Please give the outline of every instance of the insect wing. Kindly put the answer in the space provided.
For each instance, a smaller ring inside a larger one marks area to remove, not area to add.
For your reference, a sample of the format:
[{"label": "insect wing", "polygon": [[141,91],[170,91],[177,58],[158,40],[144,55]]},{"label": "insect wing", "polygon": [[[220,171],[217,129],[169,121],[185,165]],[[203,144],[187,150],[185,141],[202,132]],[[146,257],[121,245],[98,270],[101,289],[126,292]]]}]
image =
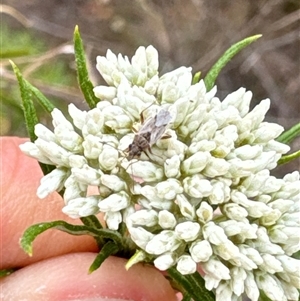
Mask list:
[{"label": "insect wing", "polygon": [[169,111],[165,110],[162,110],[158,112],[158,113],[155,117],[155,125],[156,127],[167,126],[170,121],[172,118]]},{"label": "insect wing", "polygon": [[148,144],[152,145],[158,141],[163,135],[165,131],[167,126],[171,119],[172,118],[168,110],[161,110],[155,117],[155,125],[152,131],[151,130],[150,143]]},{"label": "insect wing", "polygon": [[166,127],[167,126],[163,126],[159,127],[156,127],[151,133],[149,144],[151,146],[157,142],[163,135],[165,131]]},{"label": "insect wing", "polygon": [[146,121],[142,126],[138,132],[138,134],[144,134],[150,132],[154,129],[156,120],[154,116],[153,118],[151,118],[147,120]]}]

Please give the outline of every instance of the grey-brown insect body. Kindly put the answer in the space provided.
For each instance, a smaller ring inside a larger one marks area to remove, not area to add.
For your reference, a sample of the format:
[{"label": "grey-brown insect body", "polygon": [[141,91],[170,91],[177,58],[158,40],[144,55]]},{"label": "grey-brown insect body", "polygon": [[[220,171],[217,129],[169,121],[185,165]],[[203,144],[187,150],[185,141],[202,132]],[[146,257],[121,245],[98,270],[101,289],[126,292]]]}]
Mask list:
[{"label": "grey-brown insect body", "polygon": [[139,158],[142,152],[145,152],[147,149],[151,154],[151,146],[154,144],[162,137],[171,118],[169,111],[162,109],[158,114],[153,117],[148,119],[142,126],[140,130],[138,131],[134,137],[133,142],[129,145],[128,150],[128,160],[132,160],[134,158]]}]

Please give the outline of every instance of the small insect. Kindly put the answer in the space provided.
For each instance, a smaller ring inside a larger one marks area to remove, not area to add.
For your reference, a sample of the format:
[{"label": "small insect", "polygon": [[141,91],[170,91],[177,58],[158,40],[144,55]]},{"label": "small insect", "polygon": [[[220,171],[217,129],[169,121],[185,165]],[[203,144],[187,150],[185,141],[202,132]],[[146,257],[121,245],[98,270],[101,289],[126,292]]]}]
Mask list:
[{"label": "small insect", "polygon": [[[151,154],[151,146],[157,142],[163,135],[165,131],[168,124],[172,118],[169,111],[162,109],[158,114],[153,117],[148,119],[142,126],[140,130],[136,132],[132,143],[128,147],[127,152],[128,150],[128,160],[132,160],[134,158],[140,158],[142,151],[147,155],[146,151],[149,151]],[[141,119],[143,124],[143,116],[141,113]]]}]

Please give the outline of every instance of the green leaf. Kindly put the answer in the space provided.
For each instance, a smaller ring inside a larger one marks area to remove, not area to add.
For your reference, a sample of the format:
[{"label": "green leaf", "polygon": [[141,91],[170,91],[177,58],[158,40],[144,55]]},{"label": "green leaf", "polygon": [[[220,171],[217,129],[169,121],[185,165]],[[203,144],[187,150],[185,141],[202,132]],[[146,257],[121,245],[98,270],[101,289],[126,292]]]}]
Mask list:
[{"label": "green leaf", "polygon": [[201,72],[200,71],[196,73],[195,73],[192,80],[192,85],[193,85],[199,82],[201,77]]},{"label": "green leaf", "polygon": [[300,260],[300,251],[298,251],[291,256],[294,258]]},{"label": "green leaf", "polygon": [[89,273],[91,273],[98,269],[104,261],[107,258],[112,255],[116,254],[119,250],[119,248],[114,242],[110,241],[103,246],[101,250],[96,257],[89,269]]},{"label": "green leaf", "polygon": [[81,37],[79,31],[78,26],[75,27],[74,36],[74,45],[75,57],[77,69],[77,73],[79,85],[84,96],[86,101],[88,104],[90,108],[94,108],[99,100],[95,96],[93,90],[93,85],[89,79],[88,71],[86,66],[86,62],[84,49]]},{"label": "green leaf", "polygon": [[20,244],[23,250],[32,257],[32,244],[36,237],[40,234],[44,232],[49,229],[54,228],[73,235],[90,235],[94,237],[100,237],[112,240],[119,246],[123,247],[122,244],[122,238],[120,234],[116,231],[111,230],[107,229],[97,229],[83,225],[73,225],[68,223],[64,221],[54,221],[50,222],[46,222],[33,225],[26,229],[21,239]]},{"label": "green leaf", "polygon": [[210,91],[213,87],[215,83],[216,79],[220,72],[230,60],[244,48],[262,36],[262,35],[258,34],[260,35],[255,35],[247,38],[231,46],[221,57],[213,66],[208,72],[204,79],[204,81],[207,91]]},{"label": "green leaf", "polygon": [[51,113],[55,107],[45,96],[45,95],[27,81],[26,82],[28,86],[28,87],[37,99],[39,103],[46,111],[46,112]]},{"label": "green leaf", "polygon": [[[29,137],[33,143],[37,138],[34,132],[35,125],[40,122],[39,121],[36,110],[33,103],[33,94],[48,113],[54,109],[54,105],[36,88],[29,83],[22,75],[20,71],[16,65],[11,61],[10,62],[18,81],[21,94],[22,104],[22,108]],[[55,167],[55,166],[45,164],[38,162],[44,174],[45,175],[51,172]]]},{"label": "green leaf", "polygon": [[17,270],[15,269],[2,269],[4,270],[0,270],[0,278],[5,277],[11,274]]},{"label": "green leaf", "polygon": [[144,251],[140,250],[136,250],[134,255],[131,256],[127,262],[125,266],[126,270],[127,270],[133,266],[134,265],[140,262],[145,262],[147,257],[146,253]]},{"label": "green leaf", "polygon": [[205,282],[203,278],[200,274],[199,272],[194,272],[196,273],[189,275],[185,275],[194,286],[195,287],[197,292],[201,292],[203,299],[201,300],[215,300],[215,297],[213,293],[205,288]]},{"label": "green leaf", "polygon": [[28,83],[23,77],[20,71],[16,65],[11,61],[10,62],[13,68],[13,70],[18,80],[21,95],[22,103],[22,107],[24,115],[26,125],[29,136],[31,141],[35,141],[37,137],[36,136],[34,132],[34,128],[37,123],[39,123],[39,122],[35,108],[33,104],[32,97],[32,92],[28,85]]},{"label": "green leaf", "polygon": [[259,301],[270,301],[272,300],[268,298],[264,292],[265,291],[260,290]]},{"label": "green leaf", "polygon": [[167,270],[167,271],[169,275],[172,279],[177,285],[177,286],[182,288],[182,292],[183,294],[187,294],[191,297],[192,297],[194,301],[214,301],[215,299],[214,294],[206,289],[204,280],[198,272],[193,273],[195,274],[187,275],[183,275],[174,267],[171,268]]},{"label": "green leaf", "polygon": [[97,217],[95,215],[91,215],[86,217],[81,217],[80,219],[84,225],[98,229],[102,229],[103,228]]},{"label": "green leaf", "polygon": [[282,133],[276,140],[279,142],[283,143],[288,144],[294,140],[294,139],[300,135],[300,123],[299,123],[295,125],[288,130]]},{"label": "green leaf", "polygon": [[278,161],[278,165],[280,165],[288,163],[291,161],[296,159],[300,157],[300,150],[298,151],[297,151],[291,154],[282,156]]},{"label": "green leaf", "polygon": [[[98,229],[102,229],[103,228],[97,217],[94,215],[90,215],[92,216],[85,217],[81,217],[80,219],[84,225],[94,228]],[[100,237],[94,237],[99,248],[103,246],[104,244],[104,240]]]},{"label": "green leaf", "polygon": [[192,299],[190,295],[186,293],[184,294],[183,295],[183,299],[182,297],[181,301],[192,301]]}]

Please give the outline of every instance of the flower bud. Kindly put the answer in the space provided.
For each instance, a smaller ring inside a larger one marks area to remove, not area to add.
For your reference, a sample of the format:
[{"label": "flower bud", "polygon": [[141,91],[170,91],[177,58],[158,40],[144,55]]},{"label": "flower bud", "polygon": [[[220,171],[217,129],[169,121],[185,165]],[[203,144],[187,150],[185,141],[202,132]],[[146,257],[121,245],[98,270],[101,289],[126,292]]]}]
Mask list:
[{"label": "flower bud", "polygon": [[146,250],[146,247],[149,241],[155,237],[155,235],[150,232],[146,230],[141,227],[136,227],[138,228],[128,226],[128,228],[131,238],[137,246],[139,246],[141,249]]},{"label": "flower bud", "polygon": [[219,176],[225,175],[228,171],[230,167],[230,164],[224,159],[211,157],[208,162],[203,172],[204,175],[208,177],[213,178]]},{"label": "flower bud", "polygon": [[254,143],[265,143],[276,138],[283,132],[284,128],[281,126],[275,123],[262,122],[257,129],[252,132],[255,137]]},{"label": "flower bud", "polygon": [[168,179],[168,180],[158,183],[155,187],[157,192],[157,196],[162,199],[171,200],[172,200],[177,196],[175,195],[179,194],[183,192],[183,189],[180,182],[174,179]]},{"label": "flower bud", "polygon": [[99,164],[103,169],[108,171],[112,170],[116,167],[118,162],[119,154],[118,150],[113,147],[109,145],[104,145],[102,151],[99,156],[98,161],[99,159]]},{"label": "flower bud", "polygon": [[168,269],[173,266],[176,262],[176,254],[175,254],[171,252],[168,252],[164,254],[157,257],[153,262],[156,268],[162,271],[164,271]]},{"label": "flower bud", "polygon": [[60,110],[56,108],[54,108],[51,113],[52,117],[52,121],[54,128],[55,128],[61,125],[70,131],[74,130],[73,125],[68,121]]},{"label": "flower bud", "polygon": [[37,137],[45,141],[50,142],[48,141],[57,142],[56,137],[53,132],[43,125],[41,124],[36,124],[34,128],[34,131]]},{"label": "flower bud", "polygon": [[284,271],[280,261],[275,258],[276,257],[270,254],[262,254],[263,263],[259,266],[262,271],[266,271],[268,273],[273,274],[277,273],[282,272]]},{"label": "flower bud", "polygon": [[257,301],[258,301],[260,293],[252,272],[251,273],[247,271],[246,272],[247,277],[246,277],[244,285],[245,285],[245,291],[247,295],[250,299],[250,300]]},{"label": "flower bud", "polygon": [[[225,265],[219,260],[215,258],[212,258],[207,261],[208,262],[203,262],[201,265],[201,266],[203,270],[208,276],[211,275],[220,280],[223,279],[223,280],[227,280],[231,279],[230,272],[229,268]],[[206,279],[206,274],[204,278]],[[209,289],[208,286],[207,289]]]},{"label": "flower bud", "polygon": [[193,220],[195,216],[195,209],[192,205],[184,195],[185,194],[180,194],[178,195],[177,196],[175,202],[179,207],[181,214],[185,217],[191,220]]},{"label": "flower bud", "polygon": [[85,164],[82,168],[72,168],[71,170],[72,174],[76,180],[84,184],[93,185],[98,185],[101,183],[100,178],[102,173],[99,169],[97,170]]},{"label": "flower bud", "polygon": [[255,273],[256,284],[257,283],[258,284],[258,288],[262,290],[266,295],[266,296],[272,300],[278,300],[287,301],[287,299],[281,286],[280,287],[275,279],[275,276],[268,274],[270,273],[260,272],[259,271]]},{"label": "flower bud", "polygon": [[101,133],[104,125],[104,117],[102,113],[98,108],[95,108],[87,112],[85,124],[83,125],[82,130],[83,137],[85,137],[89,135],[89,134],[97,137],[98,134]]},{"label": "flower bud", "polygon": [[66,180],[64,184],[65,188],[64,195],[64,200],[66,204],[71,200],[77,198],[82,197],[86,195],[87,189],[88,186],[79,182],[75,179],[73,175],[70,175]]},{"label": "flower bud", "polygon": [[86,163],[87,165],[87,161],[85,157],[80,155],[70,155],[69,158],[69,165],[72,169],[74,167],[78,168],[82,168]]},{"label": "flower bud", "polygon": [[192,175],[201,172],[206,166],[211,156],[209,152],[197,152],[197,153],[193,155],[184,161],[182,163],[182,169],[186,175]]},{"label": "flower bud", "polygon": [[106,100],[111,101],[115,98],[117,93],[117,89],[116,88],[111,86],[106,86],[100,85],[93,88],[94,93],[96,97],[102,100]]},{"label": "flower bud", "polygon": [[52,163],[52,165],[63,166],[68,166],[69,158],[68,160],[69,157],[72,153],[66,150],[62,147],[55,143],[51,141],[47,142],[39,138],[35,141],[35,144],[40,151],[41,151],[42,155],[48,158]]},{"label": "flower bud", "polygon": [[129,218],[128,216],[128,222],[127,222],[130,227],[144,226],[148,227],[152,227],[158,224],[158,216],[155,210],[149,210],[141,209],[143,210],[139,210],[131,214]]},{"label": "flower bud", "polygon": [[106,198],[100,201],[98,204],[99,207],[101,212],[107,212],[109,211],[116,212],[126,208],[130,203],[130,199],[127,193],[123,191],[120,191],[122,192],[112,194]]},{"label": "flower bud", "polygon": [[202,231],[204,238],[205,239],[209,241],[211,243],[215,245],[219,245],[227,242],[228,240],[227,236],[225,234],[224,230],[220,227],[216,225],[213,222],[209,222],[202,227]]},{"label": "flower bud", "polygon": [[180,177],[181,174],[180,169],[180,159],[178,155],[174,155],[169,159],[166,160],[164,164],[164,168],[165,176],[168,178],[176,178]]},{"label": "flower bud", "polygon": [[86,111],[82,111],[77,108],[72,102],[68,107],[68,111],[71,117],[72,117],[73,123],[79,130],[83,130],[82,129],[84,125],[86,120],[87,113]]},{"label": "flower bud", "polygon": [[91,197],[85,197],[73,199],[69,201],[65,207],[63,207],[62,212],[73,218],[77,218],[84,217],[97,214],[99,211],[97,204],[99,202],[99,198],[94,196],[89,196]]},{"label": "flower bud", "polygon": [[183,275],[192,274],[196,272],[197,268],[197,266],[195,262],[189,255],[183,255],[178,259],[176,269]]},{"label": "flower bud", "polygon": [[105,117],[105,125],[107,126],[117,133],[124,134],[128,133],[128,128],[130,128],[132,121],[130,117],[128,115],[123,109],[118,106],[108,106],[104,108],[102,113]]},{"label": "flower bud", "polygon": [[60,145],[64,148],[74,153],[81,153],[83,149],[82,144],[83,138],[75,132],[73,128],[69,130],[69,129],[65,127],[65,124],[59,124],[54,128],[54,132],[57,140]]},{"label": "flower bud", "polygon": [[212,193],[208,196],[210,204],[214,205],[228,202],[228,201],[230,198],[230,187],[229,187],[231,183],[226,184],[226,182],[223,182],[219,180],[213,180],[211,181],[212,187]]},{"label": "flower bud", "polygon": [[213,209],[207,202],[203,201],[200,203],[200,207],[197,209],[196,213],[198,217],[200,222],[204,224],[212,220],[213,216]]},{"label": "flower bud", "polygon": [[175,227],[175,232],[178,236],[181,239],[187,242],[193,241],[194,240],[199,236],[200,232],[200,225],[197,223],[189,221],[184,222],[180,223]]},{"label": "flower bud", "polygon": [[160,210],[158,214],[158,224],[164,229],[173,229],[176,225],[176,219],[174,215],[170,212],[166,210]]},{"label": "flower bud", "polygon": [[219,244],[214,246],[214,254],[218,255],[218,256],[226,261],[234,260],[232,261],[234,261],[236,265],[241,265],[239,264],[240,256],[238,247],[229,240],[227,240],[227,241],[223,243],[219,243]]},{"label": "flower bud", "polygon": [[162,168],[148,161],[141,161],[135,162],[131,164],[127,162],[124,160],[121,164],[123,168],[125,168],[127,172],[136,178],[141,178],[145,182],[158,182],[162,180],[164,175],[163,170]]},{"label": "flower bud", "polygon": [[43,154],[43,152],[39,149],[35,143],[30,142],[26,142],[23,144],[19,145],[20,150],[27,155],[36,159],[40,162],[43,163],[52,165],[53,163],[47,156]]},{"label": "flower bud", "polygon": [[262,264],[263,262],[263,260],[259,252],[255,249],[246,245],[241,245],[239,246],[240,254],[242,254],[248,258],[256,264],[257,266]]},{"label": "flower bud", "polygon": [[126,183],[118,177],[119,176],[113,175],[103,174],[101,177],[101,184],[107,187],[111,190],[115,192],[123,191],[126,186]]},{"label": "flower bud", "polygon": [[119,225],[122,221],[122,216],[120,212],[115,212],[109,211],[105,213],[104,218],[109,229],[114,230],[118,230],[119,226]]},{"label": "flower bud", "polygon": [[174,251],[179,247],[181,243],[180,240],[174,231],[168,230],[163,230],[163,231],[153,237],[147,244],[145,250],[147,253],[155,255],[160,255],[167,252]]},{"label": "flower bud", "polygon": [[191,177],[187,177],[183,180],[184,190],[186,193],[192,197],[199,198],[205,197],[209,196],[212,191],[212,186],[208,180],[202,178],[200,175],[196,174]]},{"label": "flower bud", "polygon": [[232,203],[228,203],[224,205],[222,211],[223,209],[224,214],[230,219],[237,220],[239,221],[244,219],[244,218],[248,216],[248,214],[247,210],[237,204]]},{"label": "flower bud", "polygon": [[57,168],[52,171],[48,174],[44,176],[41,180],[40,186],[38,188],[37,192],[37,196],[42,199],[49,195],[51,193],[55,191],[59,191],[63,188],[64,182],[68,175],[69,174],[65,168]]},{"label": "flower bud", "polygon": [[[183,160],[185,153],[188,147],[185,144],[178,140],[174,138],[170,138],[169,140],[168,138],[168,148],[165,154],[169,158],[177,155],[181,161]],[[162,139],[161,141],[163,141]]]},{"label": "flower bud", "polygon": [[195,240],[191,245],[189,248],[189,250],[193,260],[197,263],[200,262],[207,262],[213,253],[211,246],[207,240]]},{"label": "flower bud", "polygon": [[221,107],[224,108],[232,106],[236,107],[239,111],[240,112],[240,116],[243,117],[249,112],[250,103],[252,96],[252,92],[250,91],[246,91],[246,89],[245,88],[241,88],[229,94],[224,99],[221,104]]}]

